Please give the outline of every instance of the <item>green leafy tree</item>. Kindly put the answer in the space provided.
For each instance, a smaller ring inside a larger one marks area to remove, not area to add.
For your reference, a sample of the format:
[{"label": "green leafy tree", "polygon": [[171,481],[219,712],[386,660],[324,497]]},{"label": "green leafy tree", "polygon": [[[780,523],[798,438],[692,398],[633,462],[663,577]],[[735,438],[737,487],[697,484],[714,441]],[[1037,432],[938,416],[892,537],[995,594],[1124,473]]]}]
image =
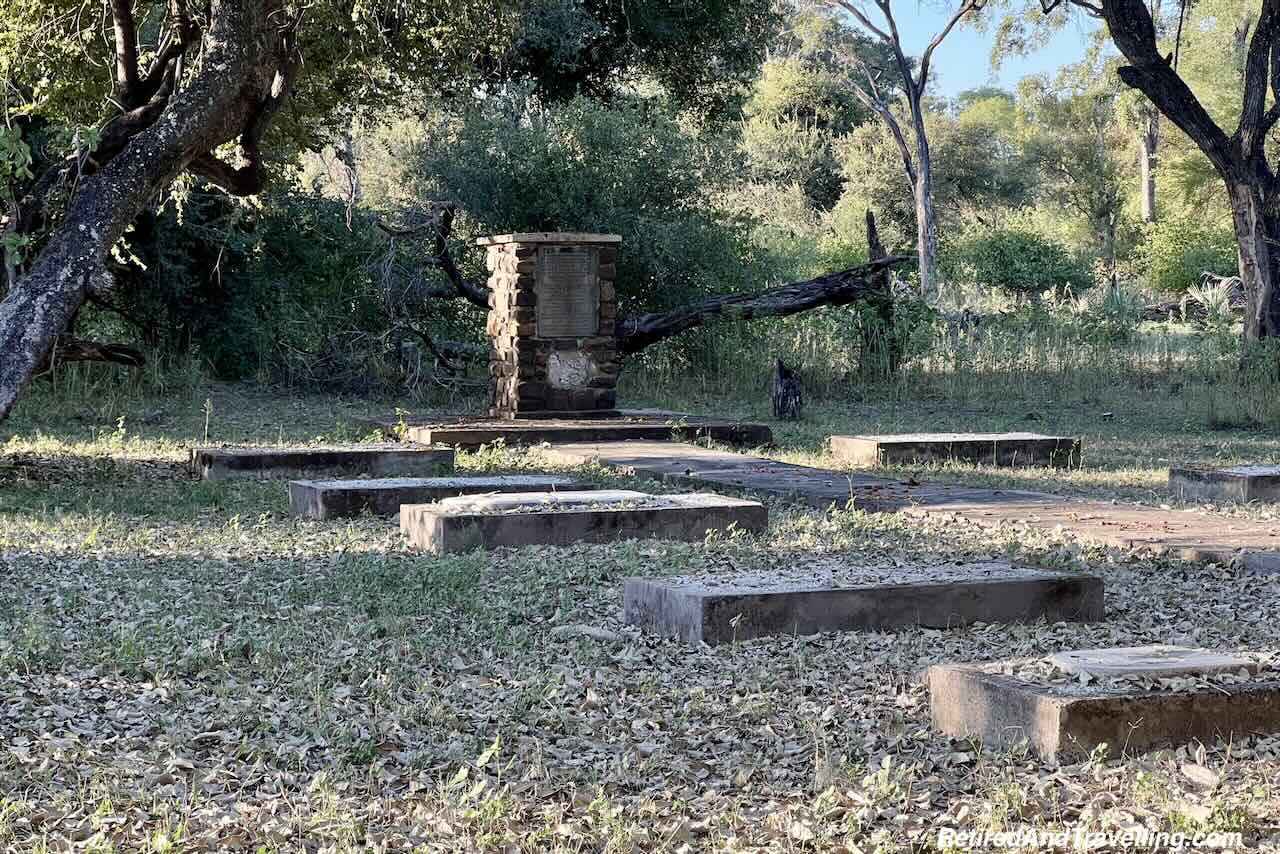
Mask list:
[{"label": "green leafy tree", "polygon": [[1015,229],[1000,229],[987,234],[977,235],[961,241],[948,250],[948,266],[958,279],[1000,289],[1011,294],[1034,297],[1050,290],[1061,292],[1069,289],[1079,291],[1092,284],[1089,270],[1073,259],[1063,246],[1032,232]]},{"label": "green leafy tree", "polygon": [[[333,0],[299,3],[288,0],[106,0],[107,32],[85,25],[83,4],[69,0],[12,0],[0,25],[0,63],[5,95],[5,127],[28,141],[38,135],[49,142],[33,159],[48,165],[29,179],[16,166],[13,144],[4,149],[14,203],[4,217],[6,255],[13,276],[0,308],[0,419],[6,416],[29,379],[47,362],[57,340],[69,332],[86,298],[110,299],[115,253],[137,215],[162,197],[179,176],[191,175],[238,197],[258,194],[277,167],[301,149],[315,148],[367,109],[391,110],[424,93],[467,99],[516,79],[534,79],[554,96],[623,81],[630,73],[657,79],[691,101],[716,89],[735,90],[751,75],[776,16],[757,0],[692,4],[663,0],[562,5],[531,2]],[[548,20],[562,20],[566,14],[581,24],[555,52],[540,51]],[[579,58],[572,75],[561,75],[566,52]]]},{"label": "green leafy tree", "polygon": [[1043,78],[1026,78],[1021,86],[1019,103],[1028,138],[1025,143],[1025,155],[1039,169],[1040,192],[1046,199],[1085,219],[1092,234],[1095,252],[1103,258],[1114,276],[1124,210],[1125,190],[1132,167],[1120,156],[1128,151],[1130,135],[1118,111],[1116,90],[1095,86],[1089,88],[1053,87]]}]

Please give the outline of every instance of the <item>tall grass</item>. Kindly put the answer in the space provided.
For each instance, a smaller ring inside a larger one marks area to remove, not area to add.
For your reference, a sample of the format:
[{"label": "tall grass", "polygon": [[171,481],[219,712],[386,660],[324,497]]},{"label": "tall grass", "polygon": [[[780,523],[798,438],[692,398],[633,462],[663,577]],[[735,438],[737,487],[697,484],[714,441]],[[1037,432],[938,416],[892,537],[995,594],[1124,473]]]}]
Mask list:
[{"label": "tall grass", "polygon": [[935,318],[914,331],[906,362],[893,374],[860,363],[860,335],[849,311],[839,308],[818,316],[701,331],[693,359],[681,351],[650,354],[642,375],[626,378],[632,390],[666,389],[679,398],[767,400],[766,388],[775,357],[800,370],[808,399],[860,402],[946,401],[969,408],[1085,406],[1124,411],[1138,407],[1157,408],[1210,429],[1233,427],[1280,427],[1280,345],[1260,345],[1242,359],[1237,331],[1227,337],[1185,326],[1137,323],[1136,314],[1122,296],[1101,296],[1093,310],[1063,305],[1032,308],[975,325]]}]

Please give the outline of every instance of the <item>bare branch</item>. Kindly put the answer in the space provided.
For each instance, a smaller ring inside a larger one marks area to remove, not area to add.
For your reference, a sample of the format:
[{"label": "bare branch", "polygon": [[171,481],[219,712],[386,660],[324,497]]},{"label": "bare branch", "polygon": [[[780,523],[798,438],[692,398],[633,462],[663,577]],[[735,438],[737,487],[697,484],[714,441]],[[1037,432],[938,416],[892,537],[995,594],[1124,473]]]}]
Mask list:
[{"label": "bare branch", "polygon": [[931,58],[934,52],[961,19],[970,12],[979,10],[982,6],[982,0],[962,0],[961,4],[942,30],[938,33],[926,48],[920,60],[917,84],[917,88],[923,92],[927,84]]},{"label": "bare branch", "polygon": [[[1223,175],[1237,174],[1242,166],[1237,149],[1225,132],[1218,126],[1186,84],[1159,52],[1153,20],[1143,0],[1108,0],[1101,11],[1115,44],[1130,64],[1117,70],[1123,82],[1145,94],[1152,103],[1194,141]],[[1074,5],[1081,5],[1079,0],[1070,0]]]},{"label": "bare branch", "polygon": [[635,353],[659,341],[685,331],[721,319],[741,321],[762,317],[782,317],[827,305],[845,305],[875,294],[880,285],[883,271],[910,260],[911,256],[896,255],[883,258],[858,267],[750,294],[731,294],[718,296],[664,313],[652,313],[622,320],[619,325],[619,348],[625,354]]},{"label": "bare branch", "polygon": [[429,204],[433,217],[424,223],[406,228],[397,228],[378,222],[378,227],[392,237],[415,237],[431,232],[434,238],[434,254],[430,260],[431,265],[441,269],[454,287],[456,294],[477,306],[489,310],[489,292],[487,286],[468,280],[457,266],[448,248],[448,242],[456,212],[456,204],[451,202],[433,203]]},{"label": "bare branch", "polygon": [[1250,39],[1244,66],[1244,85],[1242,109],[1236,136],[1245,157],[1253,157],[1262,153],[1261,148],[1265,138],[1265,105],[1269,89],[1267,84],[1272,61],[1273,48],[1280,25],[1280,0],[1264,0],[1259,18]]}]

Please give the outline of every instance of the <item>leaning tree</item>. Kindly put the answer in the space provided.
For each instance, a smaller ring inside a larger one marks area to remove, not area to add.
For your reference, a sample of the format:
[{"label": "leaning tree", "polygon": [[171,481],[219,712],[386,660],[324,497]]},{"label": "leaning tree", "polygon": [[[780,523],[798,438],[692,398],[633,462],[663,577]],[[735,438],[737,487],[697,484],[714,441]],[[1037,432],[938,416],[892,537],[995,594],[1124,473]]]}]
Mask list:
[{"label": "leaning tree", "polygon": [[1104,20],[1111,38],[1127,63],[1117,70],[1121,81],[1145,95],[1157,109],[1199,147],[1225,184],[1232,211],[1239,258],[1239,269],[1247,297],[1243,334],[1246,341],[1280,337],[1280,178],[1268,156],[1267,139],[1280,117],[1280,0],[1262,0],[1256,20],[1243,25],[1248,42],[1243,71],[1243,97],[1237,125],[1231,133],[1218,124],[1176,69],[1173,52],[1162,53],[1155,22],[1145,0],[1039,0],[1046,15],[1066,3]]}]

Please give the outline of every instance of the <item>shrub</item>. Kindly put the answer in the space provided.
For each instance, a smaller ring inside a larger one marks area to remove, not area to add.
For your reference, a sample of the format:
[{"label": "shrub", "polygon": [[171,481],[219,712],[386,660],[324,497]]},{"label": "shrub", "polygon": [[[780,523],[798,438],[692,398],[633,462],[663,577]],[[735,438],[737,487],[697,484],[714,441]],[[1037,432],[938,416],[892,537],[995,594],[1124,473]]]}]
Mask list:
[{"label": "shrub", "polygon": [[[736,221],[711,202],[711,191],[726,175],[725,148],[683,129],[661,103],[621,98],[607,105],[583,97],[555,106],[498,98],[463,116],[437,113],[413,166],[421,197],[441,197],[457,201],[465,215],[459,219],[458,238],[523,231],[579,231],[619,233],[623,237],[617,280],[623,313],[666,308],[706,294],[765,284],[750,271],[754,261],[746,221]],[[482,257],[471,252],[473,266]]]},{"label": "shrub", "polygon": [[987,234],[968,238],[944,249],[943,270],[948,277],[999,289],[1008,293],[1020,295],[1039,295],[1047,291],[1085,290],[1090,286],[1092,278],[1089,269],[1074,259],[1062,245],[1029,231],[1014,229],[1000,229]]},{"label": "shrub", "polygon": [[1237,273],[1236,244],[1232,228],[1208,222],[1199,222],[1183,218],[1162,220],[1146,227],[1138,252],[1137,269],[1142,271],[1145,284],[1152,289],[1180,293],[1184,293],[1201,279],[1203,273],[1211,273],[1217,276],[1231,276]]}]

